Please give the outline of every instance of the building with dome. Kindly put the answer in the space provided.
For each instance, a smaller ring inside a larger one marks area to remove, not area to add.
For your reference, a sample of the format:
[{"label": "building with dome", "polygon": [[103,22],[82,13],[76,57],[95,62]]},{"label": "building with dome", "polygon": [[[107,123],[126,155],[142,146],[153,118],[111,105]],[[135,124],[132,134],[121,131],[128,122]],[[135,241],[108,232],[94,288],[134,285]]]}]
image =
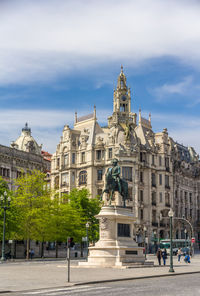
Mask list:
[{"label": "building with dome", "polygon": [[42,156],[47,152],[41,151],[42,145],[38,145],[34,138],[33,138],[31,134],[31,130],[26,122],[24,129],[23,127],[21,134],[17,139],[17,140],[12,142],[10,147],[0,145],[0,176],[2,176],[4,180],[8,182],[9,187],[12,191],[15,187],[14,184],[14,180],[22,174],[22,172],[29,172],[35,169],[42,171],[47,173],[50,172],[50,160]]},{"label": "building with dome", "polygon": [[51,168],[51,186],[61,194],[70,192],[74,188],[88,188],[92,197],[100,196],[105,186],[105,173],[113,158],[118,158],[121,169],[121,175],[128,183],[128,195],[127,206],[131,207],[137,219],[135,230],[135,237],[139,243],[144,243],[144,226],[147,226],[147,240],[150,247],[157,244],[160,239],[169,237],[169,222],[168,213],[171,207],[177,217],[185,217],[193,227],[193,235],[189,225],[183,225],[183,221],[176,219],[174,231],[175,238],[185,238],[185,227],[189,236],[195,235],[196,241],[200,241],[200,174],[199,157],[192,147],[186,147],[176,142],[170,137],[166,128],[156,134],[153,130],[151,123],[151,113],[148,118],[144,118],[140,109],[138,115],[131,111],[131,92],[127,85],[122,66],[117,83],[117,87],[114,91],[113,100],[113,113],[108,118],[107,127],[101,127],[97,120],[95,106],[92,114],[80,117],[75,113],[74,127],[65,126],[59,143],[55,152],[52,157]]}]

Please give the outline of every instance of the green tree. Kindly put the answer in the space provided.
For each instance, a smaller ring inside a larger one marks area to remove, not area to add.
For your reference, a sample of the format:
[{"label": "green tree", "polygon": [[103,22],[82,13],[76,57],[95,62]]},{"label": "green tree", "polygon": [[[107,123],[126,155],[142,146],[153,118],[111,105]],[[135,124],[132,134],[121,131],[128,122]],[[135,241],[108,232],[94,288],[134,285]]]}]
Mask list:
[{"label": "green tree", "polygon": [[42,241],[46,238],[48,229],[45,223],[50,217],[50,211],[46,210],[51,206],[51,196],[50,192],[47,188],[47,185],[45,179],[45,174],[39,171],[35,170],[30,173],[23,175],[16,180],[16,184],[17,188],[12,201],[12,205],[16,211],[16,218],[18,226],[15,232],[15,238],[27,240],[27,248],[26,246],[27,259],[29,255],[29,243],[30,239],[38,240],[39,237]]},{"label": "green tree", "polygon": [[89,198],[90,194],[88,190],[86,189],[79,190],[77,189],[73,189],[66,198],[68,199],[71,206],[79,212],[82,218],[82,231],[85,237],[86,229],[86,223],[88,222],[90,226],[88,231],[89,237],[89,241],[90,241],[94,242],[98,240],[99,234],[99,225],[98,220],[94,217],[99,213],[101,206],[101,202],[96,198]]}]

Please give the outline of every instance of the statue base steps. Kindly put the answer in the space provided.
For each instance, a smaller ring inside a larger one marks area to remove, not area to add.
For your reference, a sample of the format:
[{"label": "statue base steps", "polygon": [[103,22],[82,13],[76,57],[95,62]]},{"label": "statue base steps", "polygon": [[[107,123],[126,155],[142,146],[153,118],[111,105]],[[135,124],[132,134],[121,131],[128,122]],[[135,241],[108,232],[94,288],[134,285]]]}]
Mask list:
[{"label": "statue base steps", "polygon": [[91,266],[98,267],[121,267],[139,265],[145,265],[145,257],[143,253],[143,248],[138,247],[137,243],[133,240],[133,229],[135,220],[136,220],[131,210],[132,209],[113,206],[104,206],[101,210],[97,217],[100,223],[100,238],[98,242],[93,247],[89,247],[89,254],[87,262],[79,262],[79,266],[83,266],[87,267]]}]

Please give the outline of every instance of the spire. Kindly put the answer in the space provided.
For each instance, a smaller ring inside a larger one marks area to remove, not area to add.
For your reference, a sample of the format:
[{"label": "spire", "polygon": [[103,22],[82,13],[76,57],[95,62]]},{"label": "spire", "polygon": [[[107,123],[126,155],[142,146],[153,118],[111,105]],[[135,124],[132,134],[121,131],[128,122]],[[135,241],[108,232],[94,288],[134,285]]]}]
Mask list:
[{"label": "spire", "polygon": [[32,133],[31,132],[31,128],[28,127],[28,123],[26,121],[25,126],[26,127],[22,128],[22,132]]},{"label": "spire", "polygon": [[75,123],[77,123],[77,112],[75,112]]},{"label": "spire", "polygon": [[118,78],[117,89],[123,90],[127,91],[126,78],[126,77],[123,71],[123,67],[121,64],[121,71]]},{"label": "spire", "polygon": [[96,119],[96,106],[94,104],[94,119]]},{"label": "spire", "polygon": [[151,125],[151,113],[149,113],[149,122]]}]

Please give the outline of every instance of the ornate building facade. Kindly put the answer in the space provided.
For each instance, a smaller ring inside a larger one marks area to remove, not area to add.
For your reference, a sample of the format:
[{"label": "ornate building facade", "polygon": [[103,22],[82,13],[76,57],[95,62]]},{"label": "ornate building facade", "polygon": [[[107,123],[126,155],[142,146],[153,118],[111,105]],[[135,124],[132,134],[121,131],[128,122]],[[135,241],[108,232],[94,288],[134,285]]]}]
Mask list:
[{"label": "ornate building facade", "polygon": [[[147,228],[147,234],[149,243],[156,239],[169,237],[169,225],[168,212],[171,207],[177,216],[183,215],[192,222],[195,228],[195,235],[197,239],[200,234],[199,222],[200,200],[200,173],[199,158],[194,149],[181,146],[170,137],[166,128],[157,134],[153,132],[151,124],[151,114],[148,119],[143,118],[140,110],[137,119],[137,114],[131,112],[131,93],[127,85],[123,67],[118,78],[117,87],[114,91],[113,102],[113,113],[108,119],[107,127],[101,127],[97,122],[95,106],[93,113],[83,117],[79,117],[75,113],[75,120],[73,129],[65,124],[60,142],[52,158],[51,167],[51,186],[57,189],[60,195],[70,192],[74,188],[80,188],[87,187],[91,193],[91,198],[101,195],[105,182],[105,172],[111,165],[111,161],[114,157],[118,159],[121,170],[122,177],[127,180],[129,189],[129,197],[126,205],[131,207],[137,218],[137,224],[135,230],[135,235],[140,243],[142,242],[144,233],[144,224]],[[181,223],[176,223],[176,236],[181,238],[183,230]]]},{"label": "ornate building facade", "polygon": [[42,146],[39,146],[31,134],[31,130],[26,123],[22,131],[21,135],[17,139],[17,140],[11,143],[11,147],[0,145],[0,177],[1,175],[6,182],[7,180],[10,190],[14,190],[15,186],[14,184],[14,180],[23,173],[29,172],[35,169],[45,172],[50,172],[50,160],[43,157],[41,150]]}]

